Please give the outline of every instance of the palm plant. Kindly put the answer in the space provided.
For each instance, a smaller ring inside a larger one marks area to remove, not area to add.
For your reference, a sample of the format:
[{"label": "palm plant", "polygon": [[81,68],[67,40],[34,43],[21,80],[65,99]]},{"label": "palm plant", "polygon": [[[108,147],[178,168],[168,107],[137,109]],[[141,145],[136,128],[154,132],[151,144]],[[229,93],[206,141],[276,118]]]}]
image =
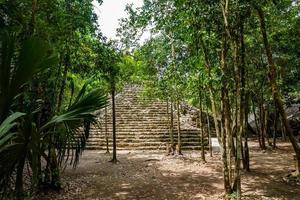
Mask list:
[{"label": "palm plant", "polygon": [[[49,51],[50,50],[47,44],[38,38],[30,38],[21,45],[20,51],[16,51],[17,43],[16,36],[5,33],[1,38],[0,45],[0,60],[0,141],[0,196],[5,198],[14,181],[15,183],[15,192],[18,199],[23,199],[23,174],[25,162],[29,163],[32,174],[32,188],[36,190],[42,175],[42,159],[46,159],[46,170],[49,166],[50,171],[57,170],[56,173],[59,174],[59,170],[58,165],[66,162],[71,155],[70,163],[75,166],[78,162],[79,156],[85,147],[89,132],[82,129],[83,125],[97,122],[96,121],[95,111],[106,106],[107,102],[107,98],[101,89],[96,89],[90,92],[86,92],[86,86],[85,84],[74,101],[71,100],[68,107],[60,113],[55,113],[43,124],[37,126],[35,115],[40,112],[40,108],[28,113],[18,112],[12,105],[16,103],[23,94],[22,87],[40,73],[50,67],[55,65],[57,60],[57,56]],[[55,177],[52,172],[52,178]]]}]

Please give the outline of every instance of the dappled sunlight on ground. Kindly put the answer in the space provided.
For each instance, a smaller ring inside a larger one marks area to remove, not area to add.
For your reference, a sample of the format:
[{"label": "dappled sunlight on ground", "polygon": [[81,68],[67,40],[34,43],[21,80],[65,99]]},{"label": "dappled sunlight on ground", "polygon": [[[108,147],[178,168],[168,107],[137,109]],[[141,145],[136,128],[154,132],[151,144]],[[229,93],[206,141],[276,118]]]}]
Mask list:
[{"label": "dappled sunlight on ground", "polygon": [[[86,151],[83,156],[77,169],[75,170],[67,168],[63,175],[64,189],[60,194],[51,193],[47,195],[41,195],[42,199],[124,199],[128,200],[135,199],[153,199],[157,200],[164,199],[209,199],[213,200],[222,199],[223,189],[222,166],[220,156],[215,154],[212,158],[207,155],[207,163],[200,162],[200,151],[195,151],[183,152],[184,156],[165,156],[163,152],[133,152],[125,151],[119,152],[118,157],[120,162],[113,164],[109,162],[111,155],[96,151]],[[300,187],[289,185],[281,179],[293,169],[292,153],[289,144],[281,144],[278,150],[274,151],[268,150],[264,152],[258,150],[255,143],[251,143],[251,173],[242,172],[242,183],[244,199],[300,199]]]}]

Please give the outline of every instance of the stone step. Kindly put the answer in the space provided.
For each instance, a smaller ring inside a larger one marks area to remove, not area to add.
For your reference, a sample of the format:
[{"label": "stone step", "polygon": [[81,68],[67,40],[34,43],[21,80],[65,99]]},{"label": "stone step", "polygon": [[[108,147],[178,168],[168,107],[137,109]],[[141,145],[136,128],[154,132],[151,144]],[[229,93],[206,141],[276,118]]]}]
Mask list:
[{"label": "stone step", "polygon": [[[131,146],[159,146],[169,141],[146,141],[148,142],[144,141],[142,143],[139,141],[133,141],[127,142],[121,141],[117,141],[117,145],[118,147]],[[201,142],[199,141],[181,141],[181,145],[184,146],[194,146],[201,145]],[[106,144],[105,142],[93,141],[89,141],[89,144],[94,145],[99,144],[101,146]],[[208,142],[205,142],[205,146],[207,143]],[[111,142],[110,144],[112,144]]]},{"label": "stone step", "polygon": [[[146,132],[137,134],[138,133],[130,132],[117,132],[116,134],[117,138],[139,138],[143,139],[152,138],[169,138],[170,136],[168,132],[167,132],[161,133],[163,132],[157,133],[150,133]],[[197,132],[194,133],[181,133],[181,138],[200,138],[200,134]],[[90,134],[89,138],[103,138],[105,137],[105,133],[92,133],[94,134]],[[178,134],[174,132],[173,137],[176,138],[177,138]],[[112,133],[108,133],[108,137],[112,137]],[[207,134],[204,134],[205,137],[207,137]]]},{"label": "stone step", "polygon": [[[162,125],[157,127],[153,126],[143,127],[130,126],[126,126],[126,124],[121,124],[123,125],[117,125],[116,127],[116,131],[118,132],[123,131],[128,132],[126,131],[135,132],[143,131],[143,132],[147,131],[151,132],[152,130],[158,132],[156,131],[160,131],[164,132],[169,130],[167,126],[162,126]],[[101,128],[93,129],[90,130],[93,132],[97,132],[97,131],[101,132],[105,132],[105,130],[106,128],[102,126]],[[108,132],[112,132],[112,127],[110,126],[107,127],[108,131]],[[173,130],[177,132],[178,131],[174,128]],[[196,129],[195,131],[197,131]]]},{"label": "stone step", "polygon": [[[169,133],[169,129],[167,126],[151,127],[150,126],[146,127],[141,127],[133,126],[129,127],[124,124],[125,125],[122,125],[116,126],[116,132],[126,132],[143,133],[147,132],[152,133],[159,133],[157,132],[164,133]],[[91,128],[90,131],[92,133],[106,133],[106,127],[102,126],[98,128]],[[182,130],[179,132],[184,133],[199,133],[200,135],[200,131],[197,129],[192,129],[188,130]],[[107,127],[107,132],[110,133],[112,132],[112,127],[110,126]],[[173,131],[173,133],[177,133],[178,132],[176,128],[174,126]],[[205,132],[206,134],[206,131]]]},{"label": "stone step", "polygon": [[[127,150],[134,150],[147,151],[151,150],[158,151],[166,151],[166,145],[162,145],[160,146],[152,146],[134,147],[117,147],[117,153],[118,151]],[[106,146],[100,146],[100,147],[96,145],[89,145],[85,148],[88,150],[101,150],[106,151]],[[195,150],[201,150],[201,146],[200,145],[198,146],[182,146],[182,148],[180,148],[184,151]],[[109,147],[110,152],[112,152],[112,147]],[[205,147],[206,150],[209,148]]]},{"label": "stone step", "polygon": [[[118,117],[116,120],[116,125],[120,125],[124,124],[129,125],[140,126],[142,127],[146,125],[146,126],[149,125],[165,125],[169,126],[169,125],[166,119],[166,121],[161,120],[163,121],[154,120],[150,121],[151,120],[136,120],[120,119],[118,121]],[[112,122],[110,121],[106,122],[108,123],[102,122],[100,120],[99,125],[105,126],[105,124],[106,124],[110,126],[112,126]],[[174,126],[178,125],[177,124],[176,122]]]},{"label": "stone step", "polygon": [[[131,114],[138,114],[143,115],[141,114],[155,115],[159,115],[157,116],[164,115],[168,116],[166,115],[168,114],[166,109],[161,109],[153,108],[149,109],[139,108],[129,108],[131,107],[125,108],[120,108],[116,107],[116,114],[126,114],[130,115]],[[111,115],[112,114],[112,110],[106,110],[108,111],[107,113]],[[104,110],[103,112],[101,112],[99,113],[105,114]],[[176,114],[174,113],[173,115],[175,116]]]},{"label": "stone step", "polygon": [[[125,134],[132,135],[144,135],[142,134],[149,135],[169,135],[169,131],[166,129],[150,130],[152,131],[146,130],[126,130],[122,129],[118,130],[117,128],[116,133],[118,135],[127,135]],[[182,131],[179,133],[183,136],[184,135],[200,135],[198,130],[194,131]],[[106,134],[104,130],[103,131],[95,130],[91,130],[90,133],[90,135],[104,135]],[[173,133],[174,137],[176,135],[178,135],[177,131],[174,131]],[[108,131],[107,133],[108,135],[112,135],[112,131]],[[206,133],[203,134],[207,135]]]},{"label": "stone step", "polygon": [[[116,132],[151,132],[160,132],[164,133],[165,132],[169,132],[169,130],[167,127],[163,126],[155,128],[147,127],[126,127],[120,128],[120,126],[116,126]],[[105,127],[101,127],[101,129],[92,128],[90,131],[90,132],[105,133]],[[179,132],[184,133],[199,133],[199,130],[195,129],[190,129],[192,130],[182,130]],[[112,132],[112,128],[111,127],[107,127],[108,132]],[[173,133],[177,133],[177,129],[173,129]]]},{"label": "stone step", "polygon": [[[169,140],[170,138],[170,137],[166,135],[166,136],[157,135],[157,137],[149,135],[147,136],[148,135],[133,136],[127,135],[123,134],[125,135],[117,135],[117,140],[122,140],[126,139],[135,140],[145,141],[152,140]],[[180,137],[182,138],[180,139],[185,140],[200,140],[200,136],[196,135],[188,136],[184,136],[184,135]],[[89,140],[105,140],[106,137],[104,135],[100,135],[98,136],[93,136],[89,137]],[[177,140],[177,136],[173,136],[174,140]],[[113,138],[112,137],[111,134],[108,138],[109,139]],[[206,136],[205,138],[207,138]]]},{"label": "stone step", "polygon": [[[145,120],[150,120],[155,119],[153,120],[162,119],[167,120],[167,114],[165,113],[156,114],[146,113],[135,114],[123,113],[116,113],[116,118],[130,119],[134,120],[135,119],[137,120],[141,118]],[[112,115],[109,115],[108,119],[113,117],[112,116]],[[178,120],[173,120],[176,121]]]},{"label": "stone step", "polygon": [[[140,116],[142,117],[138,117],[134,116],[128,117],[123,117],[125,116],[119,117],[121,116],[116,116],[116,123],[119,123],[121,121],[127,121],[139,123],[137,122],[143,122],[148,123],[146,122],[157,123],[168,123],[168,119],[164,117],[150,118]],[[107,118],[107,120],[103,119],[100,119],[99,122],[103,123],[107,123],[106,122],[111,124],[112,122],[112,118]],[[177,123],[177,120],[175,120],[174,123]]]},{"label": "stone step", "polygon": [[[171,136],[167,133],[152,134],[146,133],[137,134],[133,133],[127,133],[121,132],[123,133],[116,133],[116,137],[119,138],[139,138],[143,139],[152,138],[168,138]],[[181,136],[181,138],[200,138],[200,135],[198,134],[187,134],[183,133],[179,136]],[[100,138],[105,137],[105,134],[100,134],[96,133],[94,134],[90,134],[89,138]],[[178,136],[177,132],[176,134],[173,134],[173,138],[177,138]],[[112,134],[108,134],[108,137],[112,137]],[[206,137],[207,135],[205,134],[204,136]]]},{"label": "stone step", "polygon": [[167,110],[167,109],[166,105],[161,104],[157,103],[141,104],[140,105],[137,101],[134,105],[124,105],[120,103],[116,103],[116,108],[120,108],[120,110],[124,109],[128,109],[128,108],[132,109],[136,108],[141,109],[139,108],[150,110]]},{"label": "stone step", "polygon": [[[119,142],[121,141],[124,142],[161,142],[166,141],[166,142],[170,141],[170,138],[164,137],[166,138],[124,138],[126,137],[120,138],[118,136],[116,140]],[[201,141],[200,137],[191,137],[189,138],[181,138],[181,141],[184,142],[199,142]],[[88,141],[93,142],[106,142],[106,137],[98,138],[92,137],[94,138],[89,138]],[[108,138],[108,141],[111,142],[112,140],[112,138]],[[177,141],[177,138],[174,138],[174,141]],[[204,141],[205,141],[208,139],[206,138]]]}]

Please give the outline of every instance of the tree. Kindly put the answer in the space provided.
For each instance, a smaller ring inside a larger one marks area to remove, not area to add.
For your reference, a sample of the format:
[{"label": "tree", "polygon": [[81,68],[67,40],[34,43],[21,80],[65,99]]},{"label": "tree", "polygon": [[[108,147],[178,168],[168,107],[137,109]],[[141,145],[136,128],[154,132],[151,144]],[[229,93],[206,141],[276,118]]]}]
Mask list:
[{"label": "tree", "polygon": [[260,22],[260,27],[264,46],[267,58],[269,71],[268,77],[270,81],[271,88],[274,101],[283,120],[284,125],[290,141],[292,145],[296,155],[296,163],[297,161],[296,175],[300,175],[300,148],[295,138],[294,137],[288,121],[286,113],[281,99],[276,80],[276,68],[273,59],[273,57],[271,49],[269,45],[267,33],[265,25],[265,21],[264,12],[261,7],[255,6],[254,7],[258,14]]},{"label": "tree", "polygon": [[113,157],[111,161],[113,163],[117,163],[117,152],[116,131],[116,114],[115,101],[116,85],[118,80],[119,70],[120,69],[118,63],[120,59],[118,52],[113,47],[111,44],[103,45],[100,43],[97,50],[98,51],[97,64],[99,67],[100,72],[102,73],[102,77],[107,81],[110,87],[110,91],[112,107],[112,125],[113,147]]}]

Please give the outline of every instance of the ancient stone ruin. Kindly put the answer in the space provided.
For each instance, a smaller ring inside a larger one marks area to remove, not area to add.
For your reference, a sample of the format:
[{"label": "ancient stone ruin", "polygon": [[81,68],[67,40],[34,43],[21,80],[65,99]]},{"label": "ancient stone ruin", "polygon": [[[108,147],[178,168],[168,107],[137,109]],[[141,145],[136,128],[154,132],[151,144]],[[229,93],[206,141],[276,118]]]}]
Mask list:
[{"label": "ancient stone ruin", "polygon": [[[151,97],[145,97],[141,94],[142,88],[138,86],[132,85],[130,86],[126,86],[116,97],[116,123],[117,145],[117,150],[162,150],[166,149],[166,144],[170,142],[167,111],[167,102]],[[191,109],[187,109],[187,105],[181,107],[185,109],[181,113],[181,128],[182,150],[193,150],[200,149],[201,147],[199,132],[199,128],[196,127],[195,116],[197,113]],[[92,128],[90,133],[90,137],[87,144],[87,149],[93,149],[102,150],[106,149],[106,145],[105,132],[106,128],[105,119],[105,113],[104,109],[99,112],[98,122],[99,120],[99,125]],[[109,140],[109,146],[111,149],[112,137],[112,117],[111,106],[108,106],[107,111],[107,128]],[[174,111],[174,141],[177,142],[177,119]]]}]

